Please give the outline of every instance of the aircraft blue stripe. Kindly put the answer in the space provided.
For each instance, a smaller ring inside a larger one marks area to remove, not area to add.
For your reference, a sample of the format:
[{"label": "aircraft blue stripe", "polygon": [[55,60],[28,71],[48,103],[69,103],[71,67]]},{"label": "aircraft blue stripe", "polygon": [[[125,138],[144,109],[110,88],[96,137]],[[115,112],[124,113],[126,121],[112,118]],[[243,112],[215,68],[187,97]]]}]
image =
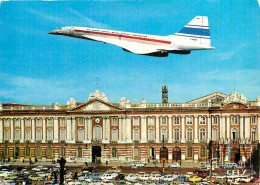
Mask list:
[{"label": "aircraft blue stripe", "polygon": [[183,35],[173,34],[177,36],[181,36],[188,37],[197,38],[210,39],[210,38],[201,37],[193,36]]},{"label": "aircraft blue stripe", "polygon": [[193,28],[185,27],[180,31],[178,33],[188,34],[197,35],[206,36],[210,36],[209,29]]}]

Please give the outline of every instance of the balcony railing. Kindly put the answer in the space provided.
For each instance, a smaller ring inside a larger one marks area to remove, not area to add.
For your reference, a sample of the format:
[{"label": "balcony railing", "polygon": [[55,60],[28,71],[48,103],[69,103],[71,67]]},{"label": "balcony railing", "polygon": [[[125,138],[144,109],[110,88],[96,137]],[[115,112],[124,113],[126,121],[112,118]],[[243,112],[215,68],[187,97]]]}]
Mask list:
[{"label": "balcony railing", "polygon": [[138,143],[141,141],[137,140],[133,140],[133,143],[137,144]]},{"label": "balcony railing", "polygon": [[115,144],[119,142],[116,140],[111,140],[110,142],[111,144]]},{"label": "balcony railing", "polygon": [[102,142],[102,139],[98,139],[97,138],[90,140],[94,143],[98,143]]},{"label": "balcony railing", "polygon": [[155,143],[155,140],[148,140],[148,143]]}]

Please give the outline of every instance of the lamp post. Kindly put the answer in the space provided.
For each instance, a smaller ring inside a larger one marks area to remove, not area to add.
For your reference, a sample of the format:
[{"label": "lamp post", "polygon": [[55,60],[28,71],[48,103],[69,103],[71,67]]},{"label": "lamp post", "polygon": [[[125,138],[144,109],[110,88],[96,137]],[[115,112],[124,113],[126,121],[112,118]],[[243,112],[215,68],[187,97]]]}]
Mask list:
[{"label": "lamp post", "polygon": [[63,157],[59,160],[56,161],[60,164],[60,184],[63,185],[64,181],[64,169],[66,161]]}]

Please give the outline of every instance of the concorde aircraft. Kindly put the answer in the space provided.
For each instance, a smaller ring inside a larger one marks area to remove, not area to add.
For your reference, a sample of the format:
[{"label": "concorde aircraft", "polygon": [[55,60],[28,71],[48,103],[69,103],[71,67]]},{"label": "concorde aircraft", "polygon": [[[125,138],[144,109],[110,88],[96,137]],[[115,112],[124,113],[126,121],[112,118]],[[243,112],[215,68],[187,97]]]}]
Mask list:
[{"label": "concorde aircraft", "polygon": [[182,54],[189,54],[193,50],[201,50],[216,49],[211,46],[210,35],[208,21],[208,16],[196,16],[192,21],[188,23],[185,27],[178,32],[174,34],[166,36],[159,36],[142,34],[109,30],[92,28],[82,27],[74,27],[74,26],[59,28],[61,29],[49,32],[49,34],[62,35],[84,39],[97,41],[112,44],[121,47],[125,51],[137,54],[144,55],[154,56],[159,57],[167,57],[169,53]]}]

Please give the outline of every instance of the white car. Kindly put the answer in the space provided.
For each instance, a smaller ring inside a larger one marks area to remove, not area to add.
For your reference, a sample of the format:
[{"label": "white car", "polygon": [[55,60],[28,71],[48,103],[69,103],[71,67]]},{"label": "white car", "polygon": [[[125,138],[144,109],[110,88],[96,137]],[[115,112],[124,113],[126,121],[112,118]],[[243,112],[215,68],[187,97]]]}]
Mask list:
[{"label": "white car", "polygon": [[174,177],[171,175],[165,175],[161,177],[160,180],[167,181],[169,182],[174,180]]},{"label": "white car", "polygon": [[153,174],[150,176],[150,180],[155,181],[159,181],[159,180],[162,176],[159,174]]},{"label": "white car", "polygon": [[134,164],[130,164],[130,167],[135,168],[140,167],[144,167],[145,165],[143,163],[139,162],[135,162]]},{"label": "white car", "polygon": [[243,182],[247,183],[251,181],[252,179],[253,181],[253,177],[249,178],[251,177],[248,177],[244,176],[240,178],[239,181],[239,182]]},{"label": "white car", "polygon": [[168,167],[171,168],[180,168],[180,164],[178,163],[171,163],[173,164],[169,164]]},{"label": "white car", "polygon": [[146,174],[139,176],[139,178],[138,179],[142,181],[145,181],[149,180],[150,175]]},{"label": "white car", "polygon": [[117,173],[104,173],[106,174],[102,174],[104,175],[99,178],[102,180],[110,180],[114,179],[117,175]]},{"label": "white car", "polygon": [[129,175],[125,176],[125,180],[132,182],[133,182],[137,181],[138,177],[137,175],[131,174],[127,174]]}]

